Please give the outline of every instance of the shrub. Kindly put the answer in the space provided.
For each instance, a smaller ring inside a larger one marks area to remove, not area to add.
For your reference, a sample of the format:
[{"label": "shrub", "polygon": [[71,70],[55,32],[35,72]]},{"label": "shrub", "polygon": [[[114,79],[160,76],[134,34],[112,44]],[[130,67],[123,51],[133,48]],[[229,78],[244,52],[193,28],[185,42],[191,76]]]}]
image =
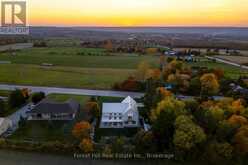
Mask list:
[{"label": "shrub", "polygon": [[22,91],[18,89],[16,89],[16,90],[10,93],[9,97],[8,101],[9,99],[9,103],[10,107],[14,108],[17,107],[18,107],[25,103],[26,100],[22,93]]},{"label": "shrub", "polygon": [[32,96],[32,102],[35,104],[39,103],[41,100],[45,98],[45,93],[43,92],[36,92],[38,93],[34,93]]}]

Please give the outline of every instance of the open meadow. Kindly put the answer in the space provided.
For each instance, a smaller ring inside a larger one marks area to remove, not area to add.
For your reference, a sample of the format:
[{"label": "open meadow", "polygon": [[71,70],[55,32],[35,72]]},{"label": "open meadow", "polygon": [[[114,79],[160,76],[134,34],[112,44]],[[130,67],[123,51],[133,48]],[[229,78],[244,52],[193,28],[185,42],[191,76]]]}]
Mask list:
[{"label": "open meadow", "polygon": [[103,89],[110,89],[115,82],[119,82],[124,80],[129,76],[134,74],[136,70],[126,69],[117,69],[99,68],[93,69],[95,68],[89,68],[67,67],[44,67],[36,65],[16,64],[0,64],[0,82],[8,84],[31,85],[43,86],[70,87],[80,88]]},{"label": "open meadow", "polygon": [[140,56],[133,54],[128,55],[130,56],[119,54],[111,54],[107,53],[104,49],[82,48],[78,47],[66,47],[60,48],[54,47],[52,48],[34,48],[17,51],[14,56],[11,52],[0,53],[0,61],[10,61],[15,64],[31,64],[40,65],[43,63],[47,63],[52,64],[58,66],[71,66],[75,67],[94,68],[102,68],[133,69],[137,68],[137,66],[141,61],[145,61],[149,62],[153,66],[158,66],[159,58],[155,56]]}]

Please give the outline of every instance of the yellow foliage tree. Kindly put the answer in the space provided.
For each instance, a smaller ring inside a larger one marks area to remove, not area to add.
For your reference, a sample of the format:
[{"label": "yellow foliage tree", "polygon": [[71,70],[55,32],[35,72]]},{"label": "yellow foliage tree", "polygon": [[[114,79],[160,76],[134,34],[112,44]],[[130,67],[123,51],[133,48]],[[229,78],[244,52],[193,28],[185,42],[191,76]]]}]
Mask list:
[{"label": "yellow foliage tree", "polygon": [[93,152],[93,145],[92,140],[88,139],[89,138],[84,138],[81,142],[79,146],[81,150],[85,153],[89,153]]},{"label": "yellow foliage tree", "polygon": [[150,66],[147,62],[143,61],[138,65],[137,72],[137,76],[136,74],[137,80],[143,81],[147,79],[146,78],[149,76]]},{"label": "yellow foliage tree", "polygon": [[183,102],[178,100],[173,97],[168,97],[164,98],[160,103],[159,102],[156,108],[151,111],[151,120],[154,121],[156,120],[162,111],[171,110],[173,110],[174,111],[176,116],[180,115],[185,114],[185,109],[184,111],[185,103]]},{"label": "yellow foliage tree", "polygon": [[212,95],[216,94],[219,90],[219,85],[220,87],[218,80],[215,75],[216,74],[211,73],[207,73],[205,74],[200,78],[201,86],[201,93],[205,95]]}]

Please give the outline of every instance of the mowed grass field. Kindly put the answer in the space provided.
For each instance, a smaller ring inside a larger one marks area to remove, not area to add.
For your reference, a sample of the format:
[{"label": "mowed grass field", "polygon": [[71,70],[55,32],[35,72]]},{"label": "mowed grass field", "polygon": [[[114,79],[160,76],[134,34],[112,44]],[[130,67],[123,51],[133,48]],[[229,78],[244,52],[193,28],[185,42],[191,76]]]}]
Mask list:
[{"label": "mowed grass field", "polygon": [[205,67],[212,68],[220,68],[224,70],[225,74],[225,76],[232,78],[237,79],[241,76],[245,76],[244,75],[248,76],[248,70],[240,69],[240,68],[229,65],[223,63],[215,62],[208,60],[204,58],[202,58],[200,62],[192,63],[188,63],[188,65],[193,66]]},{"label": "mowed grass field", "polygon": [[103,89],[110,89],[115,82],[119,82],[124,80],[129,76],[135,74],[135,70],[129,69],[122,69],[100,68],[90,68],[68,67],[53,67],[49,68],[36,65],[18,64],[0,64],[0,83],[13,84],[33,85],[40,86],[47,86],[70,87],[80,88]]},{"label": "mowed grass field", "polygon": [[47,48],[35,48],[27,49],[15,52],[15,56],[8,52],[6,53],[0,53],[0,61],[10,61],[15,64],[30,64],[41,65],[42,63],[46,63],[53,64],[57,66],[70,66],[74,67],[95,68],[102,68],[123,69],[133,69],[137,68],[137,66],[141,61],[145,61],[149,62],[151,66],[159,66],[159,57],[153,56],[139,56],[130,54],[130,56],[118,54],[111,54],[107,53],[104,49],[95,49],[75,47],[55,47],[51,48],[49,47]]},{"label": "mowed grass field", "polygon": [[238,64],[248,64],[248,56],[216,56],[216,57],[226,60],[237,63]]},{"label": "mowed grass field", "polygon": [[90,98],[89,96],[80,95],[76,95],[62,94],[51,94],[47,96],[47,98],[55,101],[61,102],[65,102],[69,100],[70,99],[71,99],[75,100],[79,102],[82,107]]}]

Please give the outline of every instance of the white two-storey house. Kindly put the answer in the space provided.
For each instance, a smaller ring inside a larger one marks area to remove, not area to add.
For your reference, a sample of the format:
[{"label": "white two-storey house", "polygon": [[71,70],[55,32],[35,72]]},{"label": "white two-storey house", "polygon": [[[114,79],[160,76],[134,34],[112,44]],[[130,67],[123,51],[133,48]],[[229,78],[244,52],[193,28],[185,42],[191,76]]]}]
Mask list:
[{"label": "white two-storey house", "polygon": [[100,128],[126,128],[139,127],[139,114],[136,101],[129,96],[128,97],[124,99],[121,103],[103,103],[102,110],[102,115],[101,119]]}]

